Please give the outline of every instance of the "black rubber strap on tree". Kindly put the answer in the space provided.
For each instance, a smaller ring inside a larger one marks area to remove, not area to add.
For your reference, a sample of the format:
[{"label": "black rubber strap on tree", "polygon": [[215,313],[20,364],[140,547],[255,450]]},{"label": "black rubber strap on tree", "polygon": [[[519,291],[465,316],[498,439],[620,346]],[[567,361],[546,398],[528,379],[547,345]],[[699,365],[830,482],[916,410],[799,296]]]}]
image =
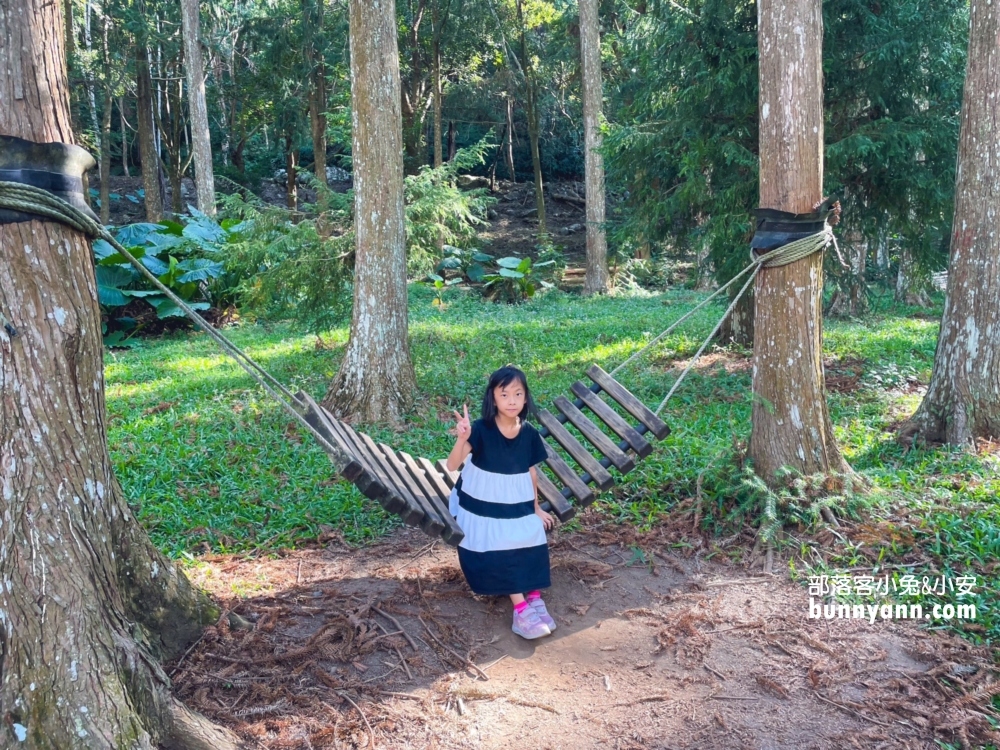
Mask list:
[{"label": "black rubber strap on tree", "polygon": [[823,231],[827,224],[828,218],[833,211],[834,198],[828,198],[812,213],[796,214],[775,209],[759,208],[755,210],[756,219],[756,230],[750,247],[759,255]]},{"label": "black rubber strap on tree", "polygon": [[[48,191],[95,219],[97,218],[87,203],[87,190],[86,171],[94,165],[93,158],[83,149],[77,146],[60,143],[36,143],[12,136],[0,135],[0,181],[19,183]],[[0,209],[0,224],[19,223],[39,219],[36,215],[16,210]]]}]

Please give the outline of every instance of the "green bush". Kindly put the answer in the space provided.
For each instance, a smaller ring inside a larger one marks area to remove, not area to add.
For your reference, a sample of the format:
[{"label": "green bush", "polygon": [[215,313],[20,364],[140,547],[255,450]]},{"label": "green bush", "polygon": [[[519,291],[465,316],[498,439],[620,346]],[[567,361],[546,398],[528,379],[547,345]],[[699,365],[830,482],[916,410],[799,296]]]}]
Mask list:
[{"label": "green bush", "polygon": [[[207,310],[213,303],[212,284],[223,275],[224,265],[220,258],[222,247],[234,241],[240,235],[234,222],[220,223],[191,207],[191,216],[182,223],[177,221],[131,224],[118,230],[115,239],[163,284],[195,310]],[[134,301],[141,300],[154,314],[153,320],[184,316],[182,309],[165,294],[157,288],[108,242],[100,239],[93,243],[98,291],[107,343],[115,346],[123,342],[128,332],[135,332],[144,326],[134,315],[126,315],[126,310],[135,311]]]}]

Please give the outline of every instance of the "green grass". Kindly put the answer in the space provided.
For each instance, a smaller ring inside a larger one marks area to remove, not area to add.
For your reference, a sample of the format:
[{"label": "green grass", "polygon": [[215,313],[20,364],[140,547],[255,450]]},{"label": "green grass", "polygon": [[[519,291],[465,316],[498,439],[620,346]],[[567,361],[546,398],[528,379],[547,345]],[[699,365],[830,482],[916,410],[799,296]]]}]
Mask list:
[{"label": "green grass", "polygon": [[[206,549],[222,551],[272,550],[314,539],[326,526],[341,530],[350,543],[363,543],[386,533],[398,523],[345,482],[334,481],[328,458],[201,333],[186,333],[140,342],[134,350],[112,352],[107,358],[109,437],[117,476],[156,543],[173,556]],[[885,538],[851,542],[823,553],[826,566],[846,566],[854,559],[914,563],[914,571],[954,575],[973,572],[981,577],[983,637],[1000,638],[993,566],[1000,555],[1000,461],[946,448],[905,450],[894,441],[893,424],[913,412],[920,399],[914,388],[929,381],[938,326],[935,320],[890,310],[860,321],[829,321],[825,333],[826,356],[839,360],[863,359],[859,390],[829,396],[830,411],[840,445],[852,466],[870,480],[876,492],[856,509],[885,532]],[[444,310],[433,306],[434,290],[415,284],[410,293],[411,344],[420,395],[417,407],[400,435],[374,429],[373,435],[411,453],[438,458],[450,450],[451,410],[467,403],[477,412],[486,377],[496,367],[513,361],[527,372],[536,402],[547,407],[595,362],[610,370],[704,297],[686,290],[589,299],[554,291],[520,306],[494,305],[460,289],[446,289]],[[759,506],[742,497],[733,446],[749,437],[750,372],[720,365],[694,370],[663,413],[674,432],[627,479],[599,502],[597,509],[611,519],[649,529],[694,495],[696,479],[703,474],[703,528],[717,534],[759,523]],[[341,327],[322,336],[329,348],[316,348],[317,339],[285,325],[248,325],[227,331],[234,341],[293,390],[301,388],[320,398],[337,366],[348,331]],[[657,405],[678,371],[672,362],[691,356],[724,308],[712,304],[618,378],[647,404]],[[740,352],[728,352],[730,362],[738,361]]]}]

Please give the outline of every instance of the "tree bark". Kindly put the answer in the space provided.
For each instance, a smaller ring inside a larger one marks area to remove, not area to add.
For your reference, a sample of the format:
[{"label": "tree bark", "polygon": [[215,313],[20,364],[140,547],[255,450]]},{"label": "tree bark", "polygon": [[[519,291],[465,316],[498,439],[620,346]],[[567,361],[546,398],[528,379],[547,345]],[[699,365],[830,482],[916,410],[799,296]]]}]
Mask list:
[{"label": "tree bark", "polygon": [[538,226],[539,235],[547,233],[543,178],[540,157],[540,127],[536,88],[528,55],[526,31],[523,13],[523,0],[516,0],[516,9],[520,35],[521,68],[525,86],[525,106],[533,168]]},{"label": "tree bark", "polygon": [[408,319],[403,184],[401,100],[394,0],[350,0],[350,33],[356,249],[353,312],[350,336],[342,366],[323,401],[338,414],[366,422],[397,422],[413,403],[416,384],[408,342]]},{"label": "tree bark", "polygon": [[298,150],[295,146],[293,137],[290,135],[286,135],[286,199],[287,207],[293,211],[297,210],[297,178]]},{"label": "tree bark", "polygon": [[102,60],[104,68],[103,80],[104,86],[104,96],[100,142],[102,155],[99,162],[100,182],[100,220],[102,224],[108,224],[110,220],[110,180],[111,158],[111,132],[113,101],[112,76],[112,65],[109,46],[110,20],[109,14],[105,13],[102,19]]},{"label": "tree bark", "polygon": [[731,314],[720,329],[718,336],[719,342],[723,344],[731,343],[746,347],[753,347],[754,341],[755,304],[754,291],[752,286],[739,301]]},{"label": "tree bark", "polygon": [[929,389],[905,432],[925,442],[942,441],[954,444],[969,444],[977,438],[1000,438],[1000,239],[995,228],[996,207],[1000,201],[1000,165],[996,159],[1000,149],[1000,12],[995,1],[972,0],[970,8],[970,41],[963,102],[956,183],[956,197],[946,300]]},{"label": "tree bark", "polygon": [[191,142],[195,172],[195,181],[198,209],[207,215],[215,216],[216,208],[211,142],[205,92],[205,75],[200,36],[199,0],[182,0],[181,4],[186,75],[188,86],[188,101],[191,120]]},{"label": "tree bark", "polygon": [[600,46],[600,23],[598,11],[599,0],[579,0],[581,58],[583,75],[582,85],[584,124],[586,213],[586,265],[584,294],[589,295],[608,292],[610,285],[610,276],[608,268],[606,234],[603,226],[605,219],[605,179],[603,157],[599,150],[602,144],[600,125],[603,103]]},{"label": "tree bark", "polygon": [[507,138],[505,145],[504,153],[507,169],[512,183],[516,183],[516,176],[513,149],[514,130],[513,113],[514,102],[509,96],[506,100]]},{"label": "tree bark", "polygon": [[433,116],[433,153],[434,167],[439,169],[443,164],[442,123],[442,101],[441,60],[441,43],[442,23],[438,9],[438,0],[433,0],[432,16],[433,34],[432,63],[433,67],[432,84],[434,101]]},{"label": "tree bark", "polygon": [[[0,747],[39,750],[149,749],[167,741],[193,748],[191,728],[210,731],[214,748],[236,748],[238,738],[197,718],[171,697],[168,680],[155,657],[176,657],[219,612],[204,595],[191,588],[181,572],[153,547],[133,516],[114,477],[107,447],[100,317],[92,255],[85,237],[61,224],[38,220],[0,226],[0,307],[21,334],[13,340],[0,328],[0,582],[0,701]],[[73,143],[58,4],[34,0],[8,0],[0,15],[0,132],[41,142]],[[84,152],[66,147],[67,156],[82,170],[95,164]]]},{"label": "tree bark", "polygon": [[[749,450],[756,472],[766,481],[773,483],[777,469],[788,466],[806,474],[850,471],[835,441],[827,409],[822,364],[822,253],[818,253],[784,266],[762,269],[756,280],[755,303],[752,429]],[[823,155],[822,67],[822,23],[821,0],[759,0],[758,9],[760,104],[760,200],[762,206],[797,213],[807,213],[821,200]]]},{"label": "tree bark", "polygon": [[144,199],[147,221],[158,222],[162,219],[163,209],[163,198],[160,186],[160,178],[159,155],[156,143],[152,82],[150,73],[148,51],[143,40],[136,40],[137,109],[137,124],[140,149],[140,158],[143,181]]},{"label": "tree bark", "polygon": [[120,96],[119,101],[120,127],[121,133],[121,148],[122,150],[121,159],[124,177],[130,177],[129,160],[129,155],[130,145],[128,141],[128,129],[125,111],[125,96]]}]

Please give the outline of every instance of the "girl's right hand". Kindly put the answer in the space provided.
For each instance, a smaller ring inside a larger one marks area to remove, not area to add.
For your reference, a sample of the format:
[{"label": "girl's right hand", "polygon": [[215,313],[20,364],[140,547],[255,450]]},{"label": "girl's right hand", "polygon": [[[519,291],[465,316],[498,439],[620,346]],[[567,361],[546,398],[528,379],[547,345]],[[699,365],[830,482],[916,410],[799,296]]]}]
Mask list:
[{"label": "girl's right hand", "polygon": [[471,425],[467,409],[467,405],[463,405],[464,416],[459,415],[457,411],[452,412],[456,419],[455,433],[459,441],[467,441],[471,435]]}]

